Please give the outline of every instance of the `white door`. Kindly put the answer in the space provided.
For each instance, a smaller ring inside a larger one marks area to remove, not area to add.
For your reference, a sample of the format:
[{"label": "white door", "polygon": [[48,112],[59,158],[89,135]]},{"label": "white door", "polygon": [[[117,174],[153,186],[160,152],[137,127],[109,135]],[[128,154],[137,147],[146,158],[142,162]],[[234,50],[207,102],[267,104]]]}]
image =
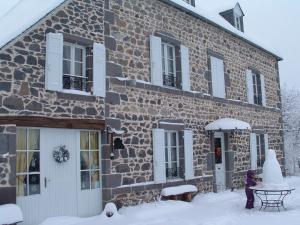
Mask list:
[{"label": "white door", "polygon": [[225,150],[224,137],[224,133],[215,133],[214,137],[215,153],[215,171],[216,181],[217,191],[225,190],[226,186],[226,176],[225,157]]},{"label": "white door", "polygon": [[[76,172],[77,166],[77,154],[79,150],[79,147],[76,142],[76,130],[54,129],[41,129],[41,157],[42,171],[41,184],[45,201],[44,218],[58,216],[77,216],[77,176]],[[53,155],[53,150],[59,147],[64,147],[70,152],[70,158],[67,162],[59,163],[54,160]]]},{"label": "white door", "polygon": [[[40,156],[39,170],[35,169],[34,172],[27,173],[28,178],[40,176],[35,184],[36,188],[25,180],[22,172],[17,181],[21,190],[17,199],[17,203],[22,209],[24,216],[24,221],[21,225],[37,225],[47,218],[51,217],[66,216],[89,216],[96,215],[101,212],[101,196],[100,173],[100,145],[99,132],[93,131],[83,131],[67,129],[37,129],[25,128],[25,134],[27,131],[27,141],[22,141],[29,143],[27,149],[29,149],[27,156],[29,165],[33,158],[31,151],[30,143],[34,141],[38,143],[35,152],[39,152]],[[61,163],[56,162],[53,157],[54,148],[63,147],[68,150],[70,157],[68,161]],[[24,151],[20,150],[17,156],[20,162],[19,171],[27,166],[23,166]],[[39,134],[39,138],[32,138],[34,131]],[[83,149],[82,148],[84,140],[88,147]],[[82,155],[88,155],[84,160],[80,159]],[[83,168],[82,162],[90,166]],[[84,139],[81,134],[89,134]],[[17,132],[17,138],[23,132]],[[24,149],[21,141],[20,148]],[[26,181],[29,188],[25,188]],[[92,150],[90,146],[93,146]]]}]

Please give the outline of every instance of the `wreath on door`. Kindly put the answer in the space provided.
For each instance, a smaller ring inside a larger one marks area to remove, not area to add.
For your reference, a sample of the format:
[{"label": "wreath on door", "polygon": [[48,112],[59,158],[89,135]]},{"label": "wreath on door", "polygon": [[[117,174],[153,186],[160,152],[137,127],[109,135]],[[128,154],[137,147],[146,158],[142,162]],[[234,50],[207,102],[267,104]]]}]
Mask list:
[{"label": "wreath on door", "polygon": [[56,162],[61,164],[62,163],[67,162],[70,158],[70,154],[68,150],[65,145],[60,145],[62,146],[55,147],[53,151],[53,157]]}]

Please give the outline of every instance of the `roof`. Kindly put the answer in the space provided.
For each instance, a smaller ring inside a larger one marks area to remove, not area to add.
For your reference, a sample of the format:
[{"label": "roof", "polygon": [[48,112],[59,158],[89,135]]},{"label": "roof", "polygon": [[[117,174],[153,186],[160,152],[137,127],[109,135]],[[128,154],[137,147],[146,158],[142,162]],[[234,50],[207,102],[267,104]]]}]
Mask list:
[{"label": "roof", "polygon": [[[59,6],[67,0],[49,0],[45,1],[37,0],[11,0],[9,1],[2,1],[0,4],[1,9],[0,16],[0,49],[8,43],[24,32]],[[234,8],[236,4],[236,0],[196,0],[196,7],[194,7],[182,0],[160,0],[166,3],[170,4],[183,11],[209,23],[212,25],[222,29],[227,32],[268,53],[275,57],[278,60],[282,60],[278,53],[275,53],[275,50],[262,44],[246,35],[235,28],[219,14],[222,11]]]},{"label": "roof", "polygon": [[208,124],[205,128],[206,131],[221,131],[238,130],[251,130],[251,128],[250,124],[246,123],[246,122],[235,119],[229,118],[221,118],[223,119],[219,119]]},{"label": "roof", "polygon": [[66,0],[11,0],[7,1],[1,1],[0,6],[1,9],[0,14],[0,49],[2,47],[32,26],[61,4]]}]

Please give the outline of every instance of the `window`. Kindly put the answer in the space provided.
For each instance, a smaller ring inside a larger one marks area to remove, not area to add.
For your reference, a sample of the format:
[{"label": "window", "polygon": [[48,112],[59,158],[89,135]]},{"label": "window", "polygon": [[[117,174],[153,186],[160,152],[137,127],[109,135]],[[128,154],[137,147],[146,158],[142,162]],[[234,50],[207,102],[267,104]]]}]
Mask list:
[{"label": "window", "polygon": [[182,0],[185,2],[191,5],[195,6],[195,0]]},{"label": "window", "polygon": [[86,51],[84,47],[74,44],[68,43],[64,43],[63,50],[63,89],[75,90],[82,91],[87,91],[87,79],[85,69],[85,58],[86,54],[85,51]]},{"label": "window", "polygon": [[262,91],[261,80],[260,75],[252,71],[253,86],[254,100],[254,104],[261,105],[262,105]]},{"label": "window", "polygon": [[241,17],[236,15],[234,16],[235,18],[235,27],[239,30],[241,31],[242,29],[241,21]]},{"label": "window", "polygon": [[179,176],[179,156],[178,137],[178,132],[176,131],[165,131],[165,155],[166,171],[166,175],[167,179],[178,178]]},{"label": "window", "polygon": [[41,130],[37,129],[17,128],[17,148],[16,153],[17,151],[16,160],[16,182],[17,196],[26,196],[40,194],[40,131]]},{"label": "window", "polygon": [[81,186],[81,190],[86,190],[100,188],[100,174],[99,151],[99,133],[95,131],[81,131],[80,134],[80,168]]},{"label": "window", "polygon": [[162,58],[163,80],[163,84],[164,86],[175,87],[177,86],[176,71],[175,51],[175,47],[172,45],[166,43],[162,43]]},{"label": "window", "polygon": [[257,157],[257,166],[259,167],[263,167],[263,166],[265,159],[265,141],[264,134],[256,134],[256,141]]}]

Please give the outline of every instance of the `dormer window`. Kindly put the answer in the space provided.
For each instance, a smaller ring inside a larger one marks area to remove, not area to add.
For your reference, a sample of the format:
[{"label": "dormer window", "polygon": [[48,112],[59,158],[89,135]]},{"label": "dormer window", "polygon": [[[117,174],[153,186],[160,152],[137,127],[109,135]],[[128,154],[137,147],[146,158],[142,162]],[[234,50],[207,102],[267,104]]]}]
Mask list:
[{"label": "dormer window", "polygon": [[221,12],[220,15],[225,19],[233,26],[237,29],[242,32],[244,32],[244,28],[243,21],[244,14],[239,3],[237,3],[234,8]]},{"label": "dormer window", "polygon": [[185,2],[193,6],[195,6],[195,0],[182,0]]},{"label": "dormer window", "polygon": [[242,31],[242,25],[241,16],[235,15],[235,26],[238,30]]}]

